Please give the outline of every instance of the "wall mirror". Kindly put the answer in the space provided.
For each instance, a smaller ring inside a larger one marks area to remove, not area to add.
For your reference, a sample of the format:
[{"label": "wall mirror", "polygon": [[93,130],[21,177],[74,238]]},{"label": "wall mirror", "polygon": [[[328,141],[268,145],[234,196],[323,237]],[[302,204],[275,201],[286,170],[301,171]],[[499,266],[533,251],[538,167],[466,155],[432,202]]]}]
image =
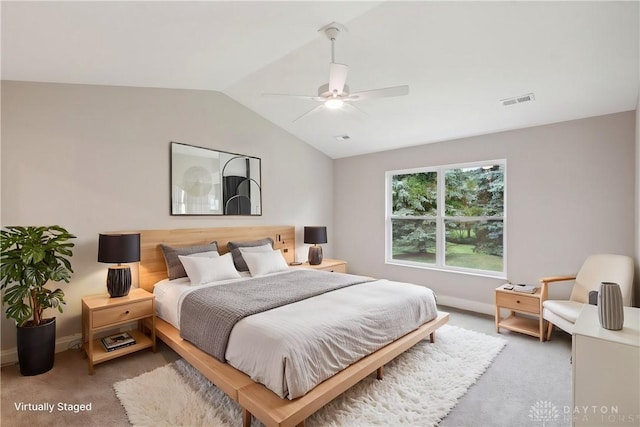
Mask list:
[{"label": "wall mirror", "polygon": [[170,143],[171,215],[262,215],[261,196],[261,158],[200,147],[175,142]]}]

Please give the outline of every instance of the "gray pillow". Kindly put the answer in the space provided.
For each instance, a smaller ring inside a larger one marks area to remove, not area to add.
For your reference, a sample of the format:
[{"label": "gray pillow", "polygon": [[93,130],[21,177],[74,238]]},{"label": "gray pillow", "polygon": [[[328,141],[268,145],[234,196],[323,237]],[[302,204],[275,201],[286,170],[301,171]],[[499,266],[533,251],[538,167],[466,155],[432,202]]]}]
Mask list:
[{"label": "gray pillow", "polygon": [[227,246],[232,255],[235,267],[239,271],[250,271],[245,261],[242,257],[242,255],[239,248],[244,247],[242,248],[261,246],[268,244],[271,245],[272,251],[274,242],[272,238],[265,238],[259,240],[240,242],[228,242]]},{"label": "gray pillow", "polygon": [[167,268],[167,271],[170,281],[178,278],[187,277],[186,271],[178,257],[180,255],[184,256],[203,252],[218,251],[217,241],[214,241],[209,244],[184,247],[172,247],[161,243],[160,246],[164,256]]}]

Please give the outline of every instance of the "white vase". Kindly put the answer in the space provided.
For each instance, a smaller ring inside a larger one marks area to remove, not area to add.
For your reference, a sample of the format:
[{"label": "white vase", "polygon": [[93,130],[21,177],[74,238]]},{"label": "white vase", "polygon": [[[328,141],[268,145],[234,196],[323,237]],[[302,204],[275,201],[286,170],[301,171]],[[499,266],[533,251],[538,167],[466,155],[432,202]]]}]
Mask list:
[{"label": "white vase", "polygon": [[620,330],[623,328],[624,320],[624,314],[622,296],[620,287],[617,283],[607,282],[602,282],[598,294],[598,308],[599,320],[602,327],[609,330]]}]

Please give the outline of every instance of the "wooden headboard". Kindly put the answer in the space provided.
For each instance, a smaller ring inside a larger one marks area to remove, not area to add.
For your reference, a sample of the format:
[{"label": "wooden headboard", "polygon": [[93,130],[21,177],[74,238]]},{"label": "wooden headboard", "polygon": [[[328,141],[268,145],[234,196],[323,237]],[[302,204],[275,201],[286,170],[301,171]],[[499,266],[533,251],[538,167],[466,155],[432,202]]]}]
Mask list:
[{"label": "wooden headboard", "polygon": [[295,226],[257,226],[252,227],[201,228],[195,229],[151,230],[140,230],[140,244],[141,256],[139,268],[139,286],[147,291],[152,292],[155,283],[168,277],[163,253],[159,245],[164,244],[177,247],[209,243],[217,240],[219,254],[228,252],[227,245],[228,241],[248,241],[271,237],[274,241],[274,249],[280,249],[288,263],[295,261]]}]

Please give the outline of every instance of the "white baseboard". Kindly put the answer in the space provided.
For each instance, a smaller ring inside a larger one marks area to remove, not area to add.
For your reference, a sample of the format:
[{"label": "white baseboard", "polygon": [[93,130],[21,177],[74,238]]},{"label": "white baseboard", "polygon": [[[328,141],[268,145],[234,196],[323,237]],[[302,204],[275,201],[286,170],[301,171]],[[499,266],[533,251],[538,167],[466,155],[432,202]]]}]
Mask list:
[{"label": "white baseboard", "polygon": [[458,298],[439,294],[437,297],[437,301],[438,305],[442,305],[469,311],[495,316],[495,305],[480,302],[476,301]]},{"label": "white baseboard", "polygon": [[[56,353],[60,352],[65,351],[71,348],[75,348],[74,345],[79,345],[82,338],[81,334],[75,334],[73,335],[67,336],[60,338],[56,340],[56,346],[55,351]],[[17,354],[17,347],[0,351],[0,364],[3,366],[17,363],[18,359]]]}]

